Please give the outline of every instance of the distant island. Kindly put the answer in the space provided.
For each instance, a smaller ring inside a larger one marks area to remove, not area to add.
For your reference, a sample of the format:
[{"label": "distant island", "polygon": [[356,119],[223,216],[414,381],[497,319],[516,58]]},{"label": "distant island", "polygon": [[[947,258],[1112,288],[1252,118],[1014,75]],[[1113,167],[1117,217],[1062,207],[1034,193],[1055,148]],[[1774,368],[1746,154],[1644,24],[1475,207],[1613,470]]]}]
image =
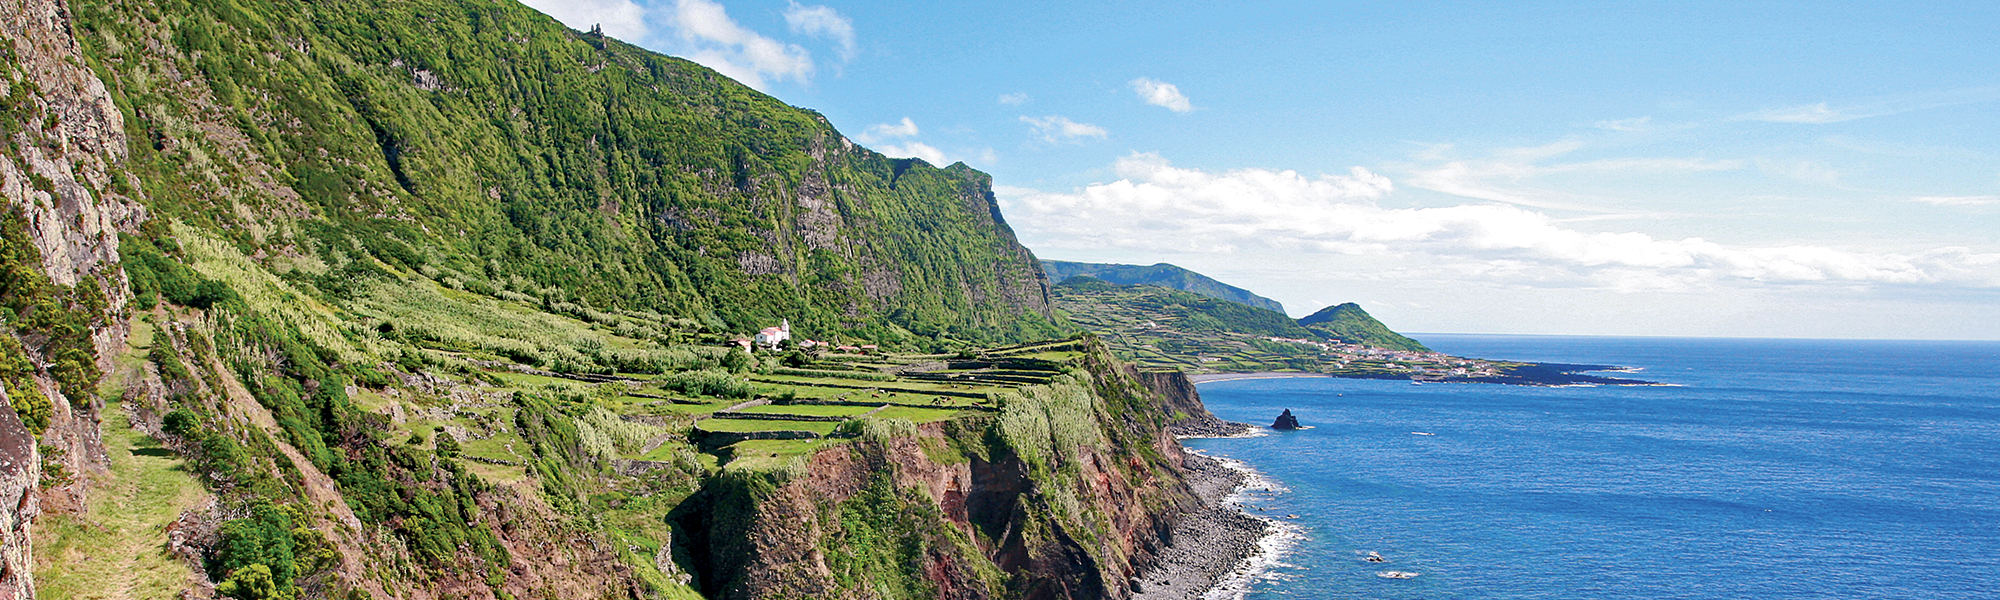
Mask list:
[{"label": "distant island", "polygon": [[1296,321],[1281,313],[1207,295],[1156,285],[1118,284],[1093,276],[1078,274],[1051,287],[1051,303],[1068,320],[1101,336],[1115,352],[1147,369],[1183,371],[1199,382],[1227,374],[1259,374],[1267,376],[1312,376],[1410,380],[1416,382],[1472,382],[1544,386],[1577,385],[1654,385],[1648,381],[1589,374],[1620,369],[1613,366],[1502,361],[1453,356],[1433,351],[1417,341],[1392,331],[1354,302],[1330,306]]}]

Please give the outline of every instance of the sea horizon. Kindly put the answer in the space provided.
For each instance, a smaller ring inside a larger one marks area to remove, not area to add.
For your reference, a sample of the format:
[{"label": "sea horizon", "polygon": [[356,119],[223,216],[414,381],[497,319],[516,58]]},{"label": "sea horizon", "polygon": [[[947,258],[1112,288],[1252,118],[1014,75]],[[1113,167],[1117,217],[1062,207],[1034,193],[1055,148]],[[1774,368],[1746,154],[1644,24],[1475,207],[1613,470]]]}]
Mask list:
[{"label": "sea horizon", "polygon": [[[1246,591],[1217,590],[1217,597],[1538,598],[1870,597],[1979,598],[2000,590],[2000,484],[2000,343],[1948,340],[1803,340],[1791,338],[1691,338],[1432,334],[1419,340],[1442,352],[1485,358],[1626,367],[1667,386],[1534,387],[1493,385],[1411,385],[1407,381],[1322,378],[1235,380],[1200,384],[1205,403],[1221,418],[1267,427],[1282,407],[1314,429],[1245,438],[1189,439],[1186,446],[1212,456],[1240,461],[1283,491],[1245,504],[1247,512],[1296,526],[1296,543],[1278,552]],[[1379,576],[1393,569],[1419,573],[1406,581]],[[1361,561],[1364,552],[1382,552],[1387,563]]]}]

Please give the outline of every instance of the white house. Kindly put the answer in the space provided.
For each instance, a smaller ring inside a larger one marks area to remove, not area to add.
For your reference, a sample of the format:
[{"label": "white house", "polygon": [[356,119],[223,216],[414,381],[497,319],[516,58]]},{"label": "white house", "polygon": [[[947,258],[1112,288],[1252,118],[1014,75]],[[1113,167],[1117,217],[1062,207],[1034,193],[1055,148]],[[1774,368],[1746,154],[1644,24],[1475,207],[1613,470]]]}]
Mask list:
[{"label": "white house", "polygon": [[779,343],[791,339],[791,330],[788,319],[784,319],[779,326],[766,328],[757,333],[754,340],[756,344],[769,347],[776,347]]}]

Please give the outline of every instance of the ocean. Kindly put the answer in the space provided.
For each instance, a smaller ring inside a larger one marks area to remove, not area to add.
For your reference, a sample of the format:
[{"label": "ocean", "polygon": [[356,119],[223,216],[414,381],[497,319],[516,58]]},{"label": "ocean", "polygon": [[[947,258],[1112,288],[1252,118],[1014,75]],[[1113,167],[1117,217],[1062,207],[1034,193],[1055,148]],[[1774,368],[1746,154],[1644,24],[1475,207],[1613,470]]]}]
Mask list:
[{"label": "ocean", "polygon": [[[1242,493],[1252,514],[1276,519],[1284,531],[1269,542],[1278,555],[1249,582],[1246,598],[1563,598],[1827,598],[2000,599],[2000,343],[1439,335],[1414,336],[1441,353],[1485,358],[1620,366],[1638,369],[1627,376],[1669,385],[1638,387],[1533,387],[1342,379],[1278,379],[1217,382],[1198,386],[1205,404],[1220,418],[1268,426],[1287,407],[1310,429],[1244,438],[1185,440],[1189,448],[1249,465],[1270,489]],[[1407,580],[1379,577],[1385,570],[1417,573]],[[1366,552],[1378,552],[1387,562],[1366,562]]]}]

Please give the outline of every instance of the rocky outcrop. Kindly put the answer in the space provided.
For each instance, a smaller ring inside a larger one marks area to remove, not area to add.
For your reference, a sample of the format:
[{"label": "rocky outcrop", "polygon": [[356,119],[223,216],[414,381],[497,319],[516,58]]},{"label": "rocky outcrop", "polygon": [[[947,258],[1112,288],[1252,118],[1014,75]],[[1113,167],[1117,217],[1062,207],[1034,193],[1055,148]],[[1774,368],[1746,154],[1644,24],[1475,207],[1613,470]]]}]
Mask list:
[{"label": "rocky outcrop", "polygon": [[[0,155],[0,199],[22,214],[26,238],[40,253],[39,271],[57,286],[95,285],[111,308],[123,306],[131,294],[119,263],[117,231],[135,226],[145,214],[115,190],[136,189],[118,168],[127,151],[123,119],[75,37],[68,4],[61,0],[0,0],[0,40],[10,57],[0,75],[0,83],[9,89]],[[49,422],[38,441],[11,410],[0,410],[0,519],[5,548],[0,567],[0,598],[33,598],[31,527],[38,510],[80,511],[84,506],[89,478],[81,475],[109,468],[99,428],[101,401],[95,398],[66,398],[47,376],[38,373],[21,383],[34,385],[51,402]],[[129,331],[123,319],[108,319],[90,331],[100,371],[111,371],[111,359]],[[39,488],[43,459],[70,476],[47,489]],[[32,354],[39,351],[35,339],[23,344]],[[38,452],[38,445],[50,449],[47,457]]]},{"label": "rocky outcrop", "polygon": [[[34,564],[31,526],[39,510],[38,483],[41,477],[40,462],[33,437],[13,411],[0,409],[0,600],[30,599],[35,597],[33,570]],[[0,390],[0,408],[5,406],[6,394]]]},{"label": "rocky outcrop", "polygon": [[1178,437],[1223,437],[1239,435],[1255,427],[1247,424],[1224,421],[1214,416],[1201,401],[1196,385],[1181,371],[1134,371],[1135,376],[1163,403],[1166,411],[1175,419],[1169,424],[1169,432]]},{"label": "rocky outcrop", "polygon": [[1278,430],[1295,430],[1300,428],[1301,426],[1297,418],[1293,415],[1289,409],[1284,409],[1282,413],[1275,420],[1272,428]]}]

